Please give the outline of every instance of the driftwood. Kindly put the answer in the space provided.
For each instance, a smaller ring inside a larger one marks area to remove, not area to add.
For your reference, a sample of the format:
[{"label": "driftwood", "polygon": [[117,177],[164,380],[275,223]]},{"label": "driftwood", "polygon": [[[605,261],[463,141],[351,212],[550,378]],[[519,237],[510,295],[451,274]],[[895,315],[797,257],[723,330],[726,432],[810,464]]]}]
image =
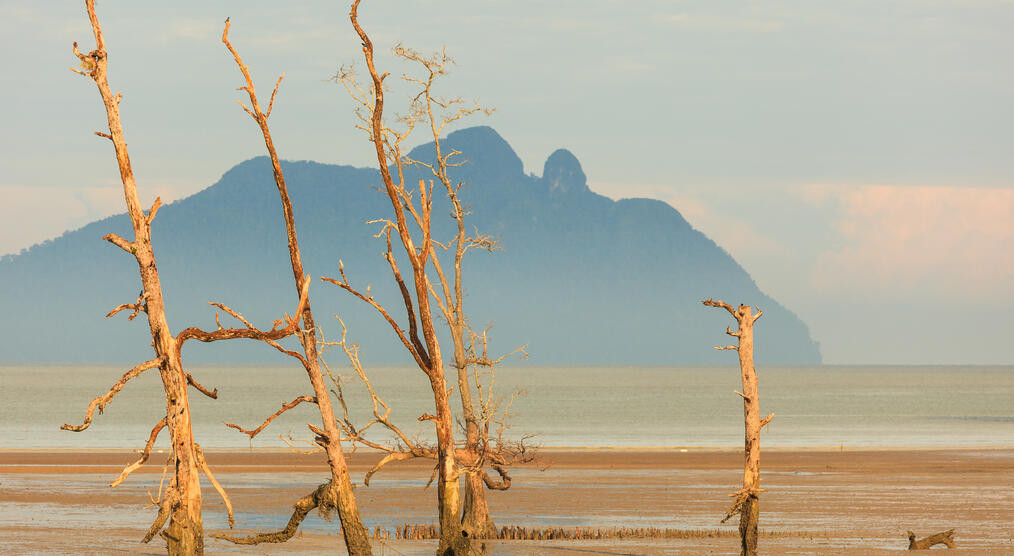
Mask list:
[{"label": "driftwood", "polygon": [[915,535],[912,531],[908,531],[909,543],[908,550],[923,550],[928,549],[938,544],[944,544],[950,549],[955,548],[954,539],[955,529],[951,529],[946,531],[934,534],[921,539],[917,540]]}]

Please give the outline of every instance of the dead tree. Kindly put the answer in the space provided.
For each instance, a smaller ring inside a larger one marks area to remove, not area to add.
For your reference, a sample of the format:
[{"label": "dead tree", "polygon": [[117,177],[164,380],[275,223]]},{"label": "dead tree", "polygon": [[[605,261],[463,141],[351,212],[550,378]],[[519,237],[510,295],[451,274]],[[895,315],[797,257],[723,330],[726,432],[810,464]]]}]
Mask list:
[{"label": "dead tree", "polygon": [[[341,430],[335,417],[330,398],[320,367],[317,331],[310,304],[307,299],[300,314],[303,324],[298,333],[303,353],[285,349],[276,343],[272,344],[276,349],[298,360],[306,372],[314,392],[314,396],[301,396],[266,419],[262,425],[252,431],[246,431],[235,425],[229,425],[253,437],[262,430],[277,416],[303,402],[317,404],[322,420],[322,428],[307,425],[315,435],[315,442],[325,450],[331,474],[330,481],[299,501],[290,523],[293,530],[312,507],[336,508],[349,555],[358,556],[371,554],[368,534],[363,524],[353,491],[346,460],[341,446]],[[304,274],[292,207],[284,176],[268,125],[268,121],[282,77],[277,80],[268,105],[267,112],[262,111],[249,70],[228,38],[230,22],[227,18],[221,39],[232,55],[245,80],[245,85],[239,89],[246,92],[250,101],[250,109],[240,102],[240,106],[259,126],[272,163],[274,180],[280,196],[282,212],[286,227],[289,256],[297,293],[308,286],[310,278]],[[291,531],[285,536],[285,529],[281,534],[257,535],[253,537],[239,538],[224,536],[218,537],[238,543],[253,544],[261,542],[281,542],[291,537]]]},{"label": "dead tree", "polygon": [[[462,260],[468,250],[479,249],[491,252],[500,249],[492,236],[466,232],[465,218],[468,213],[459,196],[462,184],[451,181],[449,170],[462,164],[459,150],[444,150],[440,138],[445,126],[477,112],[489,114],[493,111],[477,106],[465,106],[461,99],[436,99],[433,91],[434,81],[446,74],[453,61],[442,51],[428,57],[399,45],[393,53],[400,58],[420,65],[424,69],[422,78],[404,76],[405,80],[420,88],[407,114],[399,119],[405,128],[399,133],[384,127],[390,162],[397,170],[399,191],[404,197],[404,168],[412,166],[419,167],[432,178],[428,195],[424,183],[420,183],[420,192],[432,201],[433,180],[439,183],[446,193],[455,227],[454,237],[447,242],[431,241],[438,250],[430,259],[433,271],[427,278],[430,293],[447,325],[453,345],[453,360],[465,434],[465,448],[457,451],[458,462],[465,470],[465,492],[462,504],[461,525],[471,538],[490,538],[496,532],[485,497],[485,489],[506,490],[510,484],[505,468],[509,463],[533,457],[522,443],[502,443],[503,420],[498,421],[500,432],[491,444],[489,426],[498,420],[492,389],[493,370],[504,358],[519,352],[524,355],[524,347],[495,360],[487,355],[487,330],[480,334],[473,331],[465,316],[462,274]],[[417,125],[428,127],[433,139],[435,159],[431,161],[414,160],[402,154],[400,144]],[[373,109],[374,101],[356,82],[352,70],[344,70],[336,77],[361,104],[366,115]],[[413,457],[421,450],[405,445],[400,453],[401,458]],[[439,250],[450,254],[450,267],[446,272],[439,256]],[[389,242],[393,223],[388,222],[379,235],[386,235]],[[496,470],[502,479],[492,480],[485,467]],[[481,373],[489,380],[484,392]],[[370,118],[364,117],[364,129],[373,122]],[[419,226],[425,223],[410,210]]]},{"label": "dead tree", "polygon": [[934,534],[918,540],[916,539],[916,535],[911,531],[907,531],[909,539],[909,545],[908,550],[923,550],[928,549],[938,544],[943,544],[949,549],[955,548],[954,537],[955,533],[955,529],[951,529],[946,531]]},{"label": "dead tree", "polygon": [[[453,354],[466,437],[465,450],[458,462],[467,469],[461,520],[462,528],[474,538],[493,538],[497,529],[490,515],[484,489],[506,490],[510,484],[509,478],[499,482],[491,480],[483,468],[487,458],[492,458],[494,465],[503,468],[502,454],[489,449],[488,429],[493,409],[492,398],[484,399],[478,371],[482,368],[490,371],[504,359],[491,360],[487,354],[486,330],[480,335],[475,333],[466,320],[463,308],[462,260],[468,250],[477,248],[492,252],[499,249],[495,237],[476,233],[473,237],[466,232],[465,223],[466,210],[458,195],[462,184],[453,182],[448,175],[449,168],[460,166],[461,162],[452,161],[460,152],[453,150],[445,153],[440,142],[441,131],[447,124],[478,111],[492,113],[486,108],[461,106],[461,99],[435,101],[432,88],[435,80],[446,73],[451,60],[444,51],[426,59],[416,51],[399,46],[394,51],[399,57],[420,64],[426,71],[423,79],[405,78],[421,87],[421,94],[417,97],[419,104],[414,112],[428,124],[434,140],[435,161],[431,163],[402,157],[406,165],[414,165],[426,168],[445,190],[452,207],[451,214],[455,221],[455,237],[446,244],[434,243],[444,251],[453,251],[451,272],[446,274],[437,255],[431,258],[437,284],[431,284],[431,292],[449,329],[454,349]],[[457,106],[448,117],[437,120],[434,104],[445,110]],[[470,370],[474,376],[479,402],[473,402]],[[480,337],[482,346],[478,349]]]},{"label": "dead tree", "polygon": [[724,522],[736,514],[740,514],[741,555],[746,556],[753,556],[757,554],[757,547],[759,507],[759,493],[764,491],[760,486],[759,462],[760,458],[760,429],[773,418],[773,413],[761,420],[759,404],[758,383],[753,360],[753,325],[763,314],[759,308],[754,315],[750,306],[742,305],[735,308],[726,303],[709,299],[702,302],[705,306],[719,307],[728,311],[738,322],[738,330],[733,332],[728,326],[725,333],[738,339],[738,346],[715,347],[719,350],[736,350],[739,354],[743,391],[736,393],[743,399],[745,428],[745,459],[743,488],[730,496],[736,497],[733,504],[722,521]]},{"label": "dead tree", "polygon": [[[80,61],[80,69],[72,70],[90,78],[96,83],[106,111],[108,132],[94,132],[112,142],[120,172],[127,212],[133,227],[134,239],[130,241],[115,234],[107,234],[104,239],[135,256],[143,289],[134,303],[120,305],[107,314],[107,319],[130,308],[130,321],[142,311],[147,315],[155,357],[131,369],[105,394],[92,400],[82,425],[62,425],[64,430],[81,431],[89,428],[96,408],[101,412],[129,380],[152,368],[159,368],[166,397],[166,417],[154,426],[139,460],[127,466],[111,486],[116,486],[147,461],[152,447],[162,429],[168,427],[172,449],[170,459],[175,471],[168,487],[157,499],[158,515],[142,541],[148,543],[157,533],[165,538],[169,555],[202,554],[204,546],[199,472],[203,471],[224,499],[232,522],[231,504],[212,474],[199,447],[193,438],[188,390],[188,385],[215,399],[218,390],[211,391],[198,384],[182,366],[181,349],[187,340],[196,339],[206,342],[235,338],[246,338],[273,341],[292,334],[297,330],[298,316],[277,321],[272,329],[265,331],[253,327],[234,311],[220,304],[212,304],[242,320],[246,327],[205,332],[196,328],[189,328],[173,336],[166,319],[163,295],[151,240],[151,224],[160,206],[158,198],[146,215],[142,210],[118,111],[121,94],[113,95],[107,79],[108,55],[93,0],[86,0],[86,6],[97,48],[84,55],[74,43],[74,53]],[[296,315],[302,312],[308,288],[304,287]]]},{"label": "dead tree", "polygon": [[[423,117],[416,111],[403,121],[406,128],[403,132],[395,132],[384,124],[384,80],[389,74],[379,74],[375,66],[373,43],[359,23],[357,12],[360,0],[356,0],[350,11],[350,21],[362,42],[363,50],[372,85],[367,91],[356,89],[353,96],[362,103],[363,128],[374,146],[382,180],[382,188],[391,202],[396,220],[384,221],[382,232],[388,239],[387,261],[402,297],[407,315],[408,331],[403,330],[385,309],[372,296],[367,289],[365,294],[352,287],[342,272],[342,280],[330,280],[377,309],[390,324],[418,367],[427,376],[434,399],[434,415],[425,414],[419,419],[433,421],[436,430],[437,482],[440,535],[438,554],[464,555],[470,551],[470,533],[461,527],[462,503],[459,482],[460,476],[466,472],[456,460],[454,436],[454,417],[445,372],[443,356],[430,297],[432,285],[426,270],[435,257],[433,240],[431,236],[432,181],[428,188],[422,180],[417,192],[410,191],[406,184],[400,144]],[[410,275],[407,281],[402,275],[392,249],[390,239],[392,233],[396,235],[410,266]],[[451,122],[472,112],[466,110],[457,112]],[[390,164],[395,167],[398,177],[392,176]],[[437,133],[431,118],[431,132]],[[418,229],[413,235],[412,224]]]}]

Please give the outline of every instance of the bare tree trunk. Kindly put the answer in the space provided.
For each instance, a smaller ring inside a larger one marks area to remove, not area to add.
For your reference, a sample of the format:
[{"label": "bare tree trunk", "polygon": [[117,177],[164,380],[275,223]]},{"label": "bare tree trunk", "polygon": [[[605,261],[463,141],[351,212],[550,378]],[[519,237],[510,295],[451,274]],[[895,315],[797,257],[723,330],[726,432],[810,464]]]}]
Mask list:
[{"label": "bare tree trunk", "polygon": [[461,526],[460,510],[461,502],[458,471],[455,458],[453,434],[453,415],[448,402],[446,385],[441,368],[439,373],[431,373],[431,383],[437,415],[435,419],[437,431],[438,473],[438,505],[440,533],[437,555],[460,556],[468,554],[470,545],[469,540]]},{"label": "bare tree trunk", "polygon": [[[342,531],[349,554],[355,556],[367,556],[372,554],[368,534],[363,523],[354,494],[346,460],[340,443],[341,432],[334,414],[329,392],[324,381],[319,359],[317,330],[308,299],[302,312],[303,327],[299,334],[303,352],[303,357],[297,357],[302,363],[312,386],[321,417],[323,429],[314,429],[317,443],[325,450],[332,478],[330,484],[337,500],[337,508]],[[287,234],[287,242],[297,295],[302,291],[309,277],[304,274],[295,226],[293,209],[279,160],[267,122],[281,79],[277,83],[270,99],[267,114],[261,110],[250,74],[239,55],[228,40],[229,21],[227,19],[222,39],[234,57],[247,82],[244,89],[250,98],[252,111],[244,108],[253,118],[259,126],[272,163],[274,179],[279,192]]]},{"label": "bare tree trunk", "polygon": [[759,507],[759,501],[756,493],[759,488],[760,426],[758,383],[753,360],[753,318],[750,306],[741,306],[736,315],[741,315],[737,320],[739,324],[739,356],[742,379],[745,432],[745,454],[743,487],[749,492],[740,512],[741,555],[752,556],[757,553],[757,546]]},{"label": "bare tree trunk", "polygon": [[[486,487],[482,479],[483,470],[474,461],[467,464],[476,468],[465,474],[465,490],[460,521],[462,530],[467,532],[473,538],[483,539],[496,537],[496,528],[490,514],[486,497]],[[472,401],[463,348],[458,358],[459,343],[456,339],[455,344],[456,359],[461,363],[458,369],[458,384],[459,396],[462,403],[466,434],[466,451],[476,460],[481,449],[480,442],[479,425]]]},{"label": "bare tree trunk", "polygon": [[759,509],[759,501],[758,494],[764,490],[760,488],[760,429],[773,418],[773,413],[762,420],[760,416],[758,382],[753,359],[753,323],[764,314],[760,310],[754,315],[750,306],[741,305],[736,309],[723,302],[709,299],[702,302],[708,306],[724,308],[735,318],[738,324],[738,331],[732,331],[727,327],[727,334],[738,338],[738,346],[730,346],[715,348],[722,350],[737,350],[739,354],[743,392],[736,392],[743,398],[745,431],[745,454],[743,488],[735,493],[736,499],[723,522],[738,513],[740,517],[741,556],[755,556],[757,552]]},{"label": "bare tree trunk", "polygon": [[[482,448],[480,440],[479,421],[473,404],[464,344],[464,329],[465,325],[462,307],[463,299],[461,292],[461,258],[463,254],[464,231],[461,216],[462,212],[455,196],[454,201],[457,210],[459,231],[456,243],[457,249],[455,260],[455,311],[448,311],[449,320],[454,346],[459,398],[462,405],[462,413],[465,423],[466,443],[465,448],[473,460],[479,459],[479,453]],[[465,473],[465,491],[460,519],[461,527],[471,538],[485,539],[495,537],[496,531],[495,525],[490,515],[486,495],[486,488],[482,478],[483,470],[475,460],[467,463],[475,469]]]},{"label": "bare tree trunk", "polygon": [[486,488],[480,473],[466,473],[465,494],[463,502],[461,522],[463,530],[469,531],[472,538],[486,539],[496,537],[496,526],[490,514],[486,498]]},{"label": "bare tree trunk", "polygon": [[121,95],[113,95],[107,80],[107,53],[101,28],[95,11],[94,0],[85,0],[96,43],[96,49],[87,54],[80,53],[75,42],[74,49],[84,71],[78,72],[93,79],[99,90],[106,110],[109,133],[95,133],[110,140],[113,144],[121,176],[126,206],[134,231],[134,241],[128,241],[111,233],[103,238],[135,256],[143,288],[142,300],[145,308],[166,396],[166,412],[175,465],[175,475],[160,507],[159,517],[145,538],[149,541],[169,518],[169,524],[163,534],[170,555],[203,554],[203,533],[198,459],[193,439],[186,377],[179,357],[176,342],[167,323],[161,287],[150,237],[150,226],[159,206],[158,199],[146,216],[142,210],[131,166],[118,110]]}]

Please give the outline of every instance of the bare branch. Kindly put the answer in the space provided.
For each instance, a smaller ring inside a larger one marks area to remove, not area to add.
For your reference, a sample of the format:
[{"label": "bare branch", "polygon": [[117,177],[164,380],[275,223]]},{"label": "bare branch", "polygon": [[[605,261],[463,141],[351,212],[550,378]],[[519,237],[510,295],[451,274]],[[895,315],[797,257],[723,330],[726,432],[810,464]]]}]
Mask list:
[{"label": "bare branch", "polygon": [[130,254],[135,255],[136,253],[136,249],[135,245],[116,234],[111,233],[103,236],[103,239],[119,247]]},{"label": "bare branch", "polygon": [[728,496],[735,496],[733,504],[721,521],[721,523],[724,523],[734,516],[740,514],[744,504],[749,497],[749,489],[744,488]]},{"label": "bare branch", "polygon": [[156,358],[140,364],[127,371],[110,389],[107,393],[93,399],[86,412],[85,419],[81,425],[75,425],[65,424],[60,427],[63,430],[78,432],[82,431],[88,428],[93,418],[94,411],[97,408],[100,414],[104,412],[105,407],[119,391],[121,391],[129,380],[137,376],[146,370],[159,366],[163,358]]},{"label": "bare branch", "polygon": [[381,305],[371,296],[365,295],[352,287],[345,278],[343,271],[339,271],[342,273],[343,281],[339,281],[328,277],[321,277],[322,281],[328,282],[338,286],[347,291],[376,309],[389,324],[395,332],[401,342],[412,355],[418,365],[422,368],[428,367],[420,352],[418,352],[413,344],[406,336],[404,331],[391,316],[385,308]]},{"label": "bare branch", "polygon": [[269,118],[271,114],[273,108],[273,104],[275,100],[279,87],[282,81],[285,76],[284,72],[278,79],[271,95],[267,112],[264,114],[265,119]]},{"label": "bare branch", "polygon": [[158,211],[161,206],[161,202],[160,197],[156,197],[156,198],[151,208],[148,213],[145,217],[145,224],[149,226],[154,219]]},{"label": "bare branch", "polygon": [[185,373],[185,377],[188,384],[196,389],[208,397],[214,399],[218,398],[217,392],[217,388],[211,391],[197,382],[190,373]]},{"label": "bare branch", "polygon": [[497,471],[501,478],[501,481],[495,481],[485,472],[482,473],[482,479],[487,489],[504,491],[509,489],[511,485],[511,478],[505,467],[498,465],[492,465],[493,469]]},{"label": "bare branch", "polygon": [[233,428],[247,435],[252,439],[269,425],[271,421],[279,416],[286,411],[297,406],[302,402],[317,403],[317,398],[312,396],[304,395],[296,398],[291,402],[287,404],[283,403],[281,409],[270,416],[258,427],[252,430],[247,430],[235,424],[229,423],[225,423],[228,427]]},{"label": "bare branch", "polygon": [[383,458],[366,473],[364,477],[364,485],[369,486],[370,479],[375,473],[379,471],[387,464],[393,461],[402,461],[419,457],[410,452],[391,452]]},{"label": "bare branch", "polygon": [[[255,327],[240,313],[221,303],[215,302],[210,302],[209,305],[214,306],[227,313],[245,325],[249,329],[255,329]],[[297,352],[286,349],[273,340],[267,339],[263,339],[263,341],[282,353],[292,357],[298,360],[306,367],[306,360],[304,356]],[[216,312],[216,323],[221,331],[222,327],[218,315]]]},{"label": "bare branch", "polygon": [[522,359],[526,359],[528,355],[527,349],[529,345],[525,345],[519,346],[510,352],[503,355],[495,359],[491,359],[484,353],[480,356],[467,357],[464,362],[468,365],[475,365],[489,368],[497,366],[506,359],[518,354],[522,355]]},{"label": "bare branch", "polygon": [[736,310],[730,305],[720,300],[716,301],[710,298],[701,302],[705,305],[708,306],[724,308],[726,310],[735,317],[737,316]]},{"label": "bare branch", "polygon": [[222,340],[242,338],[258,340],[277,340],[295,334],[299,329],[299,320],[308,302],[309,276],[304,281],[298,306],[292,318],[286,315],[284,320],[289,321],[284,328],[277,328],[282,321],[275,321],[274,326],[271,330],[265,331],[252,326],[237,313],[220,304],[211,304],[219,307],[240,319],[248,327],[241,329],[219,329],[211,332],[207,332],[195,327],[188,328],[180,332],[176,337],[176,348],[178,353],[187,340],[195,339],[207,343]]},{"label": "bare branch", "polygon": [[267,344],[273,347],[280,352],[284,354],[294,358],[300,361],[304,368],[305,368],[309,365],[304,355],[292,350],[288,350],[283,347],[275,341],[271,340],[264,340]]},{"label": "bare branch", "polygon": [[128,317],[128,321],[133,320],[141,310],[147,311],[146,306],[144,302],[148,296],[142,289],[136,302],[132,304],[122,304],[111,310],[106,316],[106,318],[111,318],[121,311],[128,309],[132,309],[132,313]]},{"label": "bare branch", "polygon": [[144,448],[141,457],[136,461],[127,466],[115,480],[110,485],[110,487],[115,487],[122,483],[131,473],[145,464],[149,457],[152,448],[161,430],[166,427],[168,422],[167,418],[163,418],[152,430]]},{"label": "bare branch", "polygon": [[733,346],[729,345],[731,346],[726,346],[722,347],[718,346],[714,347],[714,349],[719,350],[734,350],[738,351],[740,349],[736,346]]},{"label": "bare branch", "polygon": [[[377,394],[363,368],[359,357],[358,346],[347,343],[347,328],[343,320],[335,315],[342,328],[340,342],[322,342],[322,349],[337,345],[342,348],[351,365],[365,386],[371,398],[374,419],[357,429],[349,419],[348,413],[340,383],[331,372],[330,367],[324,364],[337,389],[336,393],[345,412],[342,426],[353,445],[360,443],[375,449],[390,453],[402,453],[404,457],[397,457],[396,460],[424,457],[436,459],[437,452],[408,437],[401,428],[391,422],[389,418],[391,410],[390,406]],[[375,424],[382,425],[397,436],[401,444],[397,446],[388,446],[371,441],[362,435]],[[384,465],[379,465],[373,472],[378,470]]]},{"label": "bare branch", "polygon": [[173,508],[180,502],[181,498],[179,491],[174,479],[160,501],[159,506],[159,511],[154,522],[142,540],[142,543],[147,543],[151,541],[154,536],[160,532],[166,521],[169,517]]},{"label": "bare branch", "polygon": [[202,449],[195,442],[195,454],[199,465],[206,476],[222,498],[227,510],[228,522],[230,529],[234,527],[234,514],[230,499],[224,490],[218,482],[211,471],[205,459]]}]

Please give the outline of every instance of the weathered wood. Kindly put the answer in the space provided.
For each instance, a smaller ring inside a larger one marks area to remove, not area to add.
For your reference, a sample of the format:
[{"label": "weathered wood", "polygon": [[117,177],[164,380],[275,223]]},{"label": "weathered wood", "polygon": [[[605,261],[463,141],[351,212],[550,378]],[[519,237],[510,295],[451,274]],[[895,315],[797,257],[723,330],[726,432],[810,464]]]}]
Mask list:
[{"label": "weathered wood", "polygon": [[260,533],[244,537],[216,534],[211,536],[237,544],[248,545],[255,545],[265,543],[282,543],[292,538],[297,531],[299,526],[312,509],[323,508],[326,512],[335,508],[337,504],[336,489],[332,488],[331,482],[320,485],[313,492],[299,499],[294,505],[291,517],[285,528],[276,532]]},{"label": "weathered wood", "polygon": [[[396,273],[395,277],[403,294],[410,317],[410,341],[404,342],[428,378],[433,395],[435,414],[432,418],[436,430],[438,462],[437,489],[440,536],[437,553],[443,555],[465,556],[470,550],[470,539],[462,533],[460,509],[462,504],[459,485],[459,469],[455,459],[454,432],[454,417],[450,405],[441,348],[430,303],[430,284],[426,269],[432,254],[430,215],[432,204],[427,202],[425,186],[419,193],[419,210],[415,209],[405,196],[404,178],[402,174],[397,184],[388,167],[392,161],[402,162],[400,154],[389,151],[390,130],[383,124],[384,94],[383,80],[388,74],[379,74],[375,68],[373,43],[360,25],[357,11],[361,0],[356,0],[350,11],[350,20],[363,45],[363,51],[372,83],[370,97],[367,101],[369,136],[374,145],[383,183],[382,187],[389,198],[396,217],[395,230],[411,267],[411,284],[414,288],[414,295]],[[414,238],[405,211],[410,212],[419,228],[421,237]],[[418,315],[418,330],[414,316]],[[421,342],[417,332],[423,333]]]},{"label": "weathered wood", "polygon": [[738,346],[717,347],[716,349],[738,351],[741,371],[742,392],[735,392],[743,399],[745,431],[744,470],[743,488],[732,495],[735,499],[732,507],[726,515],[723,522],[736,514],[740,515],[741,556],[755,556],[757,552],[759,509],[760,478],[760,429],[773,418],[773,413],[762,420],[760,416],[758,382],[753,359],[753,324],[764,314],[758,309],[754,315],[750,306],[740,305],[736,308],[719,300],[708,299],[701,302],[707,306],[723,308],[737,320],[738,328],[735,332],[727,327],[726,334],[738,338]]},{"label": "weathered wood", "polygon": [[955,548],[954,537],[955,533],[955,529],[951,529],[946,531],[934,534],[921,539],[917,540],[915,535],[912,531],[908,531],[909,545],[908,550],[920,550],[929,549],[933,546],[940,544],[946,545],[948,549]]},{"label": "weathered wood", "polygon": [[[508,490],[510,483],[505,467],[534,457],[521,441],[503,442],[504,422],[491,392],[493,368],[502,360],[486,356],[486,331],[478,335],[468,324],[463,307],[462,258],[469,249],[497,250],[497,242],[492,236],[467,233],[464,218],[469,212],[457,196],[461,184],[451,181],[447,169],[462,165],[459,150],[444,148],[440,140],[445,126],[477,112],[490,114],[493,110],[465,105],[461,99],[435,98],[432,88],[438,77],[445,75],[452,61],[442,50],[428,57],[403,46],[394,47],[395,56],[422,66],[420,77],[403,76],[405,80],[420,87],[406,116],[400,118],[397,131],[384,123],[385,93],[383,83],[388,73],[379,74],[374,63],[374,46],[358,21],[359,0],[355,1],[349,16],[362,44],[372,86],[359,86],[352,71],[344,68],[335,77],[361,105],[363,125],[375,147],[384,189],[391,201],[395,218],[374,222],[386,224],[377,236],[386,237],[388,262],[406,309],[405,329],[367,292],[361,293],[350,285],[339,263],[340,280],[328,279],[378,310],[429,379],[434,396],[435,415],[430,417],[437,429],[437,445],[434,450],[406,440],[377,408],[379,400],[371,388],[375,418],[405,443],[393,450],[368,475],[392,461],[435,455],[437,459],[437,485],[442,535],[438,553],[466,551],[469,539],[492,537],[496,531],[486,500],[486,490]],[[453,413],[448,399],[455,386],[448,390],[441,347],[436,337],[433,312],[437,310],[448,327],[454,355],[445,365],[455,369],[465,440],[460,446],[453,448]],[[432,239],[430,222],[434,186],[445,188],[457,232],[446,244]],[[435,147],[433,160],[412,160],[400,150],[406,139],[415,127],[428,127]],[[432,175],[429,183],[420,179],[417,191],[407,188],[404,169],[408,166],[427,168]],[[411,268],[403,278],[392,250],[391,235],[398,237]],[[453,265],[445,271],[435,250],[439,249],[453,253]],[[493,481],[487,470],[493,469],[505,480]],[[354,441],[377,446],[353,432]],[[356,358],[344,341],[340,343],[351,359]],[[459,477],[464,476],[464,495],[460,494]],[[480,369],[491,378],[480,382]],[[453,517],[450,507],[461,508]]]},{"label": "weathered wood", "polygon": [[[179,357],[176,340],[171,333],[166,318],[162,290],[151,241],[151,223],[160,204],[157,200],[147,215],[142,209],[118,110],[121,95],[112,93],[107,79],[108,56],[101,27],[96,13],[94,0],[86,0],[86,7],[96,43],[95,49],[87,54],[80,53],[75,42],[74,51],[81,62],[81,70],[74,70],[92,79],[97,85],[105,107],[109,133],[95,133],[112,141],[119,169],[127,211],[133,227],[134,239],[130,242],[114,234],[107,235],[105,239],[132,254],[136,260],[143,289],[137,303],[123,307],[135,309],[133,315],[142,309],[147,314],[151,337],[166,397],[166,421],[171,439],[175,464],[175,475],[161,502],[159,516],[145,537],[145,543],[161,530],[166,520],[170,523],[163,533],[169,555],[184,555],[203,554],[204,546],[198,459],[193,440],[186,376]],[[108,398],[104,398],[96,405],[105,406],[115,393],[115,385]],[[114,309],[109,316],[115,315],[118,310]]]},{"label": "weathered wood", "polygon": [[[314,392],[314,397],[302,396],[266,420],[264,424],[253,433],[241,430],[252,437],[269,423],[273,417],[303,401],[312,401],[318,406],[323,428],[315,430],[317,442],[325,451],[331,474],[328,493],[333,496],[347,550],[351,556],[368,556],[372,554],[367,531],[363,523],[356,500],[341,443],[341,430],[337,422],[320,366],[317,329],[308,299],[300,312],[303,325],[299,334],[303,354],[289,351],[275,345],[277,349],[294,357],[302,363]],[[249,97],[251,108],[242,107],[258,124],[272,164],[274,180],[279,193],[286,230],[290,264],[297,292],[306,291],[310,278],[304,274],[294,219],[294,212],[281,166],[268,124],[268,120],[282,77],[277,80],[266,113],[261,110],[249,70],[228,38],[229,22],[227,18],[221,40],[231,53],[245,80],[244,90]]]}]

